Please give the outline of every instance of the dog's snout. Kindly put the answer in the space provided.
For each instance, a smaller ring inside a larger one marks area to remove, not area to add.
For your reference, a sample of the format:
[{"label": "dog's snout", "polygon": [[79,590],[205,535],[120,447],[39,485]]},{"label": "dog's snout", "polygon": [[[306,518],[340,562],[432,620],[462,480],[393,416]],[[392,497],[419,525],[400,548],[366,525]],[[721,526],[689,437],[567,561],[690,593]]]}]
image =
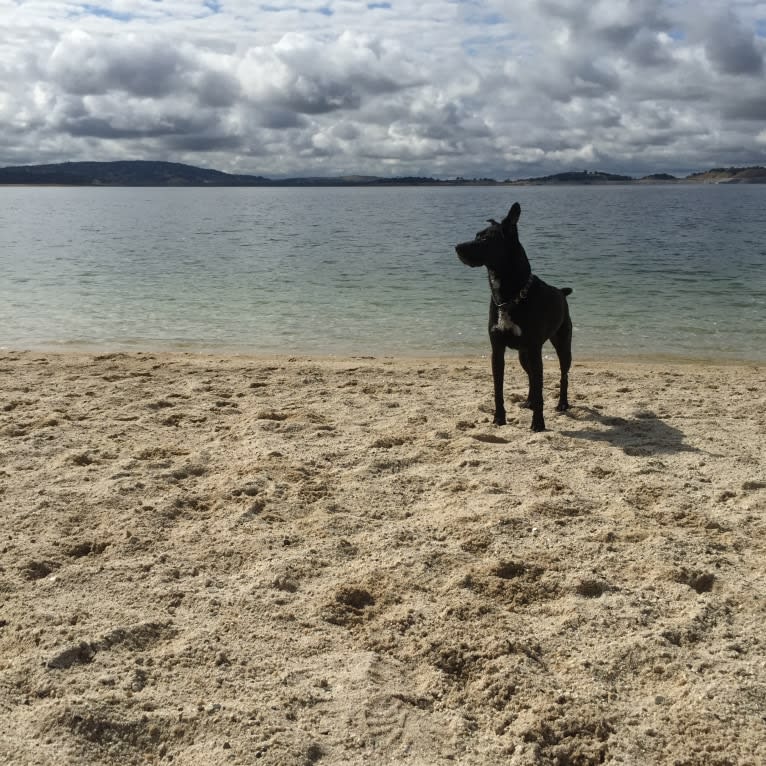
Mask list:
[{"label": "dog's snout", "polygon": [[474,241],[466,242],[460,243],[455,246],[455,250],[460,260],[466,265],[473,267],[481,265],[471,255],[473,248]]}]

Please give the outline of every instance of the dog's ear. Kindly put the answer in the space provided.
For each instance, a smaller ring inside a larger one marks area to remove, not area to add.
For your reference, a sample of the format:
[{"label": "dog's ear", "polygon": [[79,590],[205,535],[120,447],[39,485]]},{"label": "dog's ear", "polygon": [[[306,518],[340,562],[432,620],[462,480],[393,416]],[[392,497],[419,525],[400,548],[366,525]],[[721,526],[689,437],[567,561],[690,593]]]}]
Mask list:
[{"label": "dog's ear", "polygon": [[521,209],[519,202],[515,202],[510,209],[508,214],[504,222],[513,225],[517,224],[520,217]]}]

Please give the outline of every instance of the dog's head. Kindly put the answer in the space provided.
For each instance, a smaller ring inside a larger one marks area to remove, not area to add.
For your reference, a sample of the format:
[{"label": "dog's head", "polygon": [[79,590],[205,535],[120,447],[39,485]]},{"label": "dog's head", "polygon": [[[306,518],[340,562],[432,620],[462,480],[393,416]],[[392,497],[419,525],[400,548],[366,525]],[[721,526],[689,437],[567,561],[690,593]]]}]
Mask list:
[{"label": "dog's head", "polygon": [[520,204],[516,202],[502,221],[498,222],[493,219],[489,219],[490,226],[477,233],[473,240],[458,244],[455,248],[458,256],[463,263],[472,267],[486,266],[491,269],[496,268],[508,259],[509,251],[520,245],[518,237],[517,223],[521,212]]}]

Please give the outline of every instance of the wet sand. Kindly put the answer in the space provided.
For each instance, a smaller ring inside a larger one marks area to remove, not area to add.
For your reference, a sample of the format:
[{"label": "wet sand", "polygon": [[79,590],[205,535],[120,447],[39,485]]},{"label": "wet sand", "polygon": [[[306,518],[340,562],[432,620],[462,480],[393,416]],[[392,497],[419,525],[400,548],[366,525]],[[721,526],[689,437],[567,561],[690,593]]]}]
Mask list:
[{"label": "wet sand", "polygon": [[506,388],[509,425],[493,427],[488,360],[248,358],[173,354],[65,354],[0,352],[0,762],[11,764],[424,764],[760,764],[766,762],[766,467],[766,374],[763,365],[711,365],[658,362],[576,361],[571,378],[571,411],[555,414],[556,362],[546,361],[546,433],[530,433],[531,414],[515,406],[526,389],[517,363],[509,360]]}]

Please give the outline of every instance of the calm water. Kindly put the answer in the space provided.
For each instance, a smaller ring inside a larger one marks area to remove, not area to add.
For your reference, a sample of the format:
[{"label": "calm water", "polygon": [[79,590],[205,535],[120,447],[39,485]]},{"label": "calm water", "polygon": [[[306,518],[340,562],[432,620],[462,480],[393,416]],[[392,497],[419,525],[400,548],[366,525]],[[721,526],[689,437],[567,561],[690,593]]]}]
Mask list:
[{"label": "calm water", "polygon": [[124,189],[0,188],[0,347],[222,350],[261,353],[444,355],[485,353],[488,291],[485,273],[462,266],[454,252],[454,243],[471,238],[489,216],[500,218],[517,198],[522,206],[520,234],[535,272],[550,283],[575,288],[570,301],[575,328],[575,355],[664,355],[716,359],[766,360],[766,186],[659,186],[655,187],[310,189]]}]

